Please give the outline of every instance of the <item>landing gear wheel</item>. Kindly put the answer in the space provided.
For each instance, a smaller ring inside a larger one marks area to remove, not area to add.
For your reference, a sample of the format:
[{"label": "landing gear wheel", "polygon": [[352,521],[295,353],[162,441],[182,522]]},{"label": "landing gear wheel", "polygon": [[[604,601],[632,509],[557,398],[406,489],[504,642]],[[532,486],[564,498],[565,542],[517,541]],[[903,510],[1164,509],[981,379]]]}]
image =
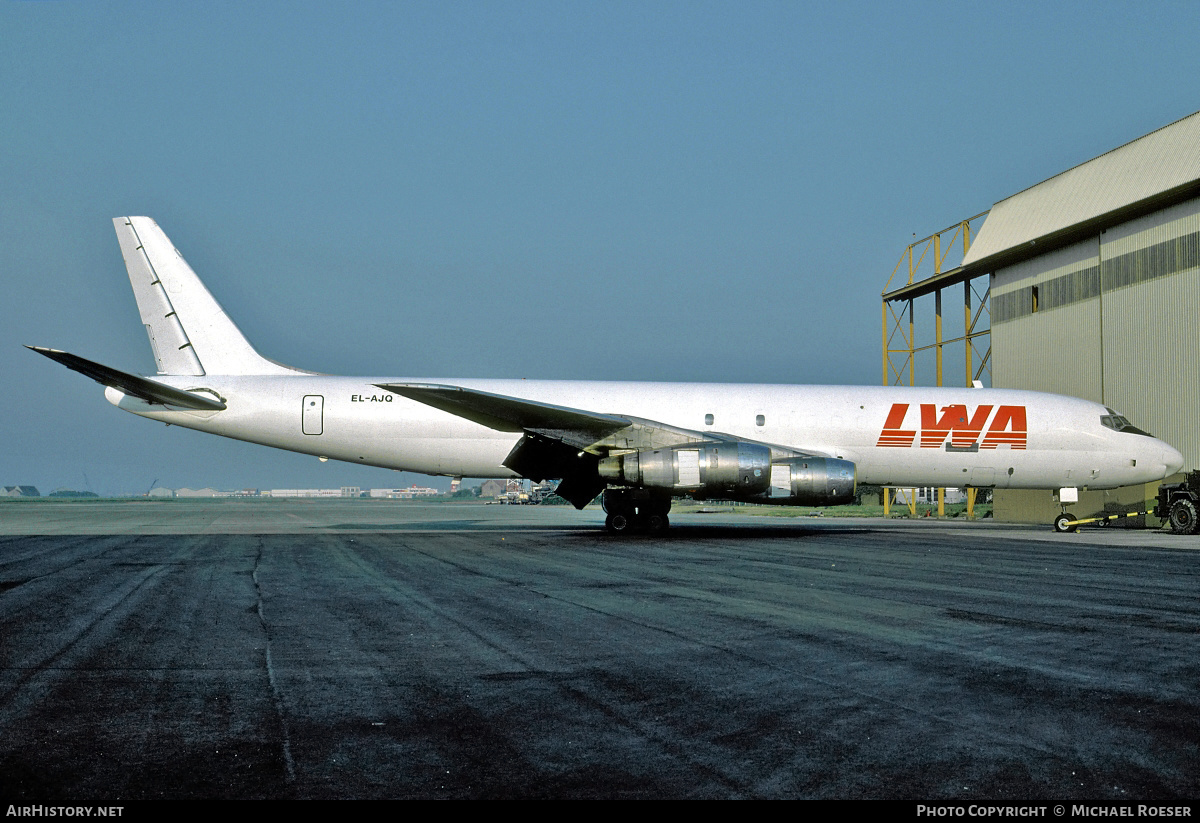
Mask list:
[{"label": "landing gear wheel", "polygon": [[605,523],[606,529],[612,534],[623,534],[629,532],[632,526],[632,518],[628,515],[624,513],[611,513],[607,515]]},{"label": "landing gear wheel", "polygon": [[603,492],[602,504],[607,516],[605,523],[607,531],[613,535],[624,535],[636,532],[644,532],[654,535],[662,535],[669,527],[668,513],[671,507],[670,496],[653,494],[644,489],[608,488]]},{"label": "landing gear wheel", "polygon": [[1169,521],[1172,532],[1176,534],[1189,535],[1197,533],[1197,529],[1199,522],[1196,503],[1189,499],[1178,499],[1172,504],[1169,514]]},{"label": "landing gear wheel", "polygon": [[669,520],[666,514],[655,513],[648,515],[645,519],[647,531],[652,535],[663,534],[669,529]]},{"label": "landing gear wheel", "polygon": [[1075,517],[1071,514],[1067,513],[1063,513],[1055,518],[1053,525],[1056,532],[1063,533],[1073,533],[1078,530],[1078,526],[1073,524]]}]

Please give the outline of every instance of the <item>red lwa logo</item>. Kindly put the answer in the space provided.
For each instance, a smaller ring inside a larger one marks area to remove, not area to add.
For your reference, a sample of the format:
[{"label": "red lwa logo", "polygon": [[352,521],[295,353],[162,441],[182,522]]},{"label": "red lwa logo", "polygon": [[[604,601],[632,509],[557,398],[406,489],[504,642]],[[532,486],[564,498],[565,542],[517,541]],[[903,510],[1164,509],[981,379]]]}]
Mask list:
[{"label": "red lwa logo", "polygon": [[[942,448],[949,436],[949,448],[968,449],[975,445],[980,449],[995,449],[1000,445],[1007,445],[1012,449],[1025,450],[1027,441],[1026,406],[999,406],[992,415],[994,406],[980,405],[969,415],[967,406],[955,404],[942,407],[940,418],[936,404],[920,404],[920,448]],[[892,406],[877,443],[879,447],[912,447],[919,431],[903,428],[910,405],[898,403]],[[977,439],[990,418],[990,424],[981,443]]]}]

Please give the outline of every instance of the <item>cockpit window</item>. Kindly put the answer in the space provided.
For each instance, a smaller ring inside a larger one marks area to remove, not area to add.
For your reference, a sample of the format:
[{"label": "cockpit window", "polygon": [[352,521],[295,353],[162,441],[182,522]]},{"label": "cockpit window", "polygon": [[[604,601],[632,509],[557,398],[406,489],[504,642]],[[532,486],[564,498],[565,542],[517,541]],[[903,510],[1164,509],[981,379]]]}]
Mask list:
[{"label": "cockpit window", "polygon": [[1122,433],[1126,433],[1147,436],[1152,436],[1147,432],[1132,425],[1127,418],[1110,408],[1105,407],[1108,414],[1101,416],[1101,424],[1106,427]]}]

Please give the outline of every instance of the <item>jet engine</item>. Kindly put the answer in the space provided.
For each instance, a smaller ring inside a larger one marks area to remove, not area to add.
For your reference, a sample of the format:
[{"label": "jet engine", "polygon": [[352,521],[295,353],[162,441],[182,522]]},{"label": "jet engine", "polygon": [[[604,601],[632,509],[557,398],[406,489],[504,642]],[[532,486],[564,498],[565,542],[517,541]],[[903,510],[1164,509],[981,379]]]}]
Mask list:
[{"label": "jet engine", "polygon": [[684,444],[662,449],[629,452],[600,459],[598,467],[600,477],[610,483],[666,491],[673,495],[689,495],[697,499],[716,498],[788,505],[831,505],[852,501],[855,489],[855,465],[849,461],[822,457],[772,458],[771,447],[740,441],[710,441]]},{"label": "jet engine", "polygon": [[852,462],[835,458],[815,457],[798,457],[772,463],[771,496],[766,502],[790,505],[834,505],[853,502],[856,486],[856,466]]}]

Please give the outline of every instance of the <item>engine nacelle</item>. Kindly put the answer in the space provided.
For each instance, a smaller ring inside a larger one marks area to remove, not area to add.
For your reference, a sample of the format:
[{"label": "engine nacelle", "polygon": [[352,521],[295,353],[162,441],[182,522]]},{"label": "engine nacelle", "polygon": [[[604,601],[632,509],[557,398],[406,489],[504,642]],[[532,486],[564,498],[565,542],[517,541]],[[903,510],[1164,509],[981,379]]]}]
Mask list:
[{"label": "engine nacelle", "polygon": [[819,506],[844,504],[854,501],[856,486],[856,466],[852,462],[835,458],[815,457],[800,457],[774,462],[771,468],[770,497],[765,502],[787,505]]},{"label": "engine nacelle", "polygon": [[850,461],[822,457],[801,457],[772,460],[770,447],[748,442],[710,441],[623,454],[600,459],[598,467],[600,477],[610,483],[666,491],[673,495],[689,495],[698,499],[717,498],[787,505],[834,505],[853,501],[856,487],[856,466]]},{"label": "engine nacelle", "polygon": [[628,453],[602,459],[598,468],[601,477],[609,482],[669,491],[676,495],[689,494],[699,497],[724,497],[742,499],[766,494],[770,484],[771,452],[768,447],[752,443],[718,441],[684,444],[668,448]]}]

